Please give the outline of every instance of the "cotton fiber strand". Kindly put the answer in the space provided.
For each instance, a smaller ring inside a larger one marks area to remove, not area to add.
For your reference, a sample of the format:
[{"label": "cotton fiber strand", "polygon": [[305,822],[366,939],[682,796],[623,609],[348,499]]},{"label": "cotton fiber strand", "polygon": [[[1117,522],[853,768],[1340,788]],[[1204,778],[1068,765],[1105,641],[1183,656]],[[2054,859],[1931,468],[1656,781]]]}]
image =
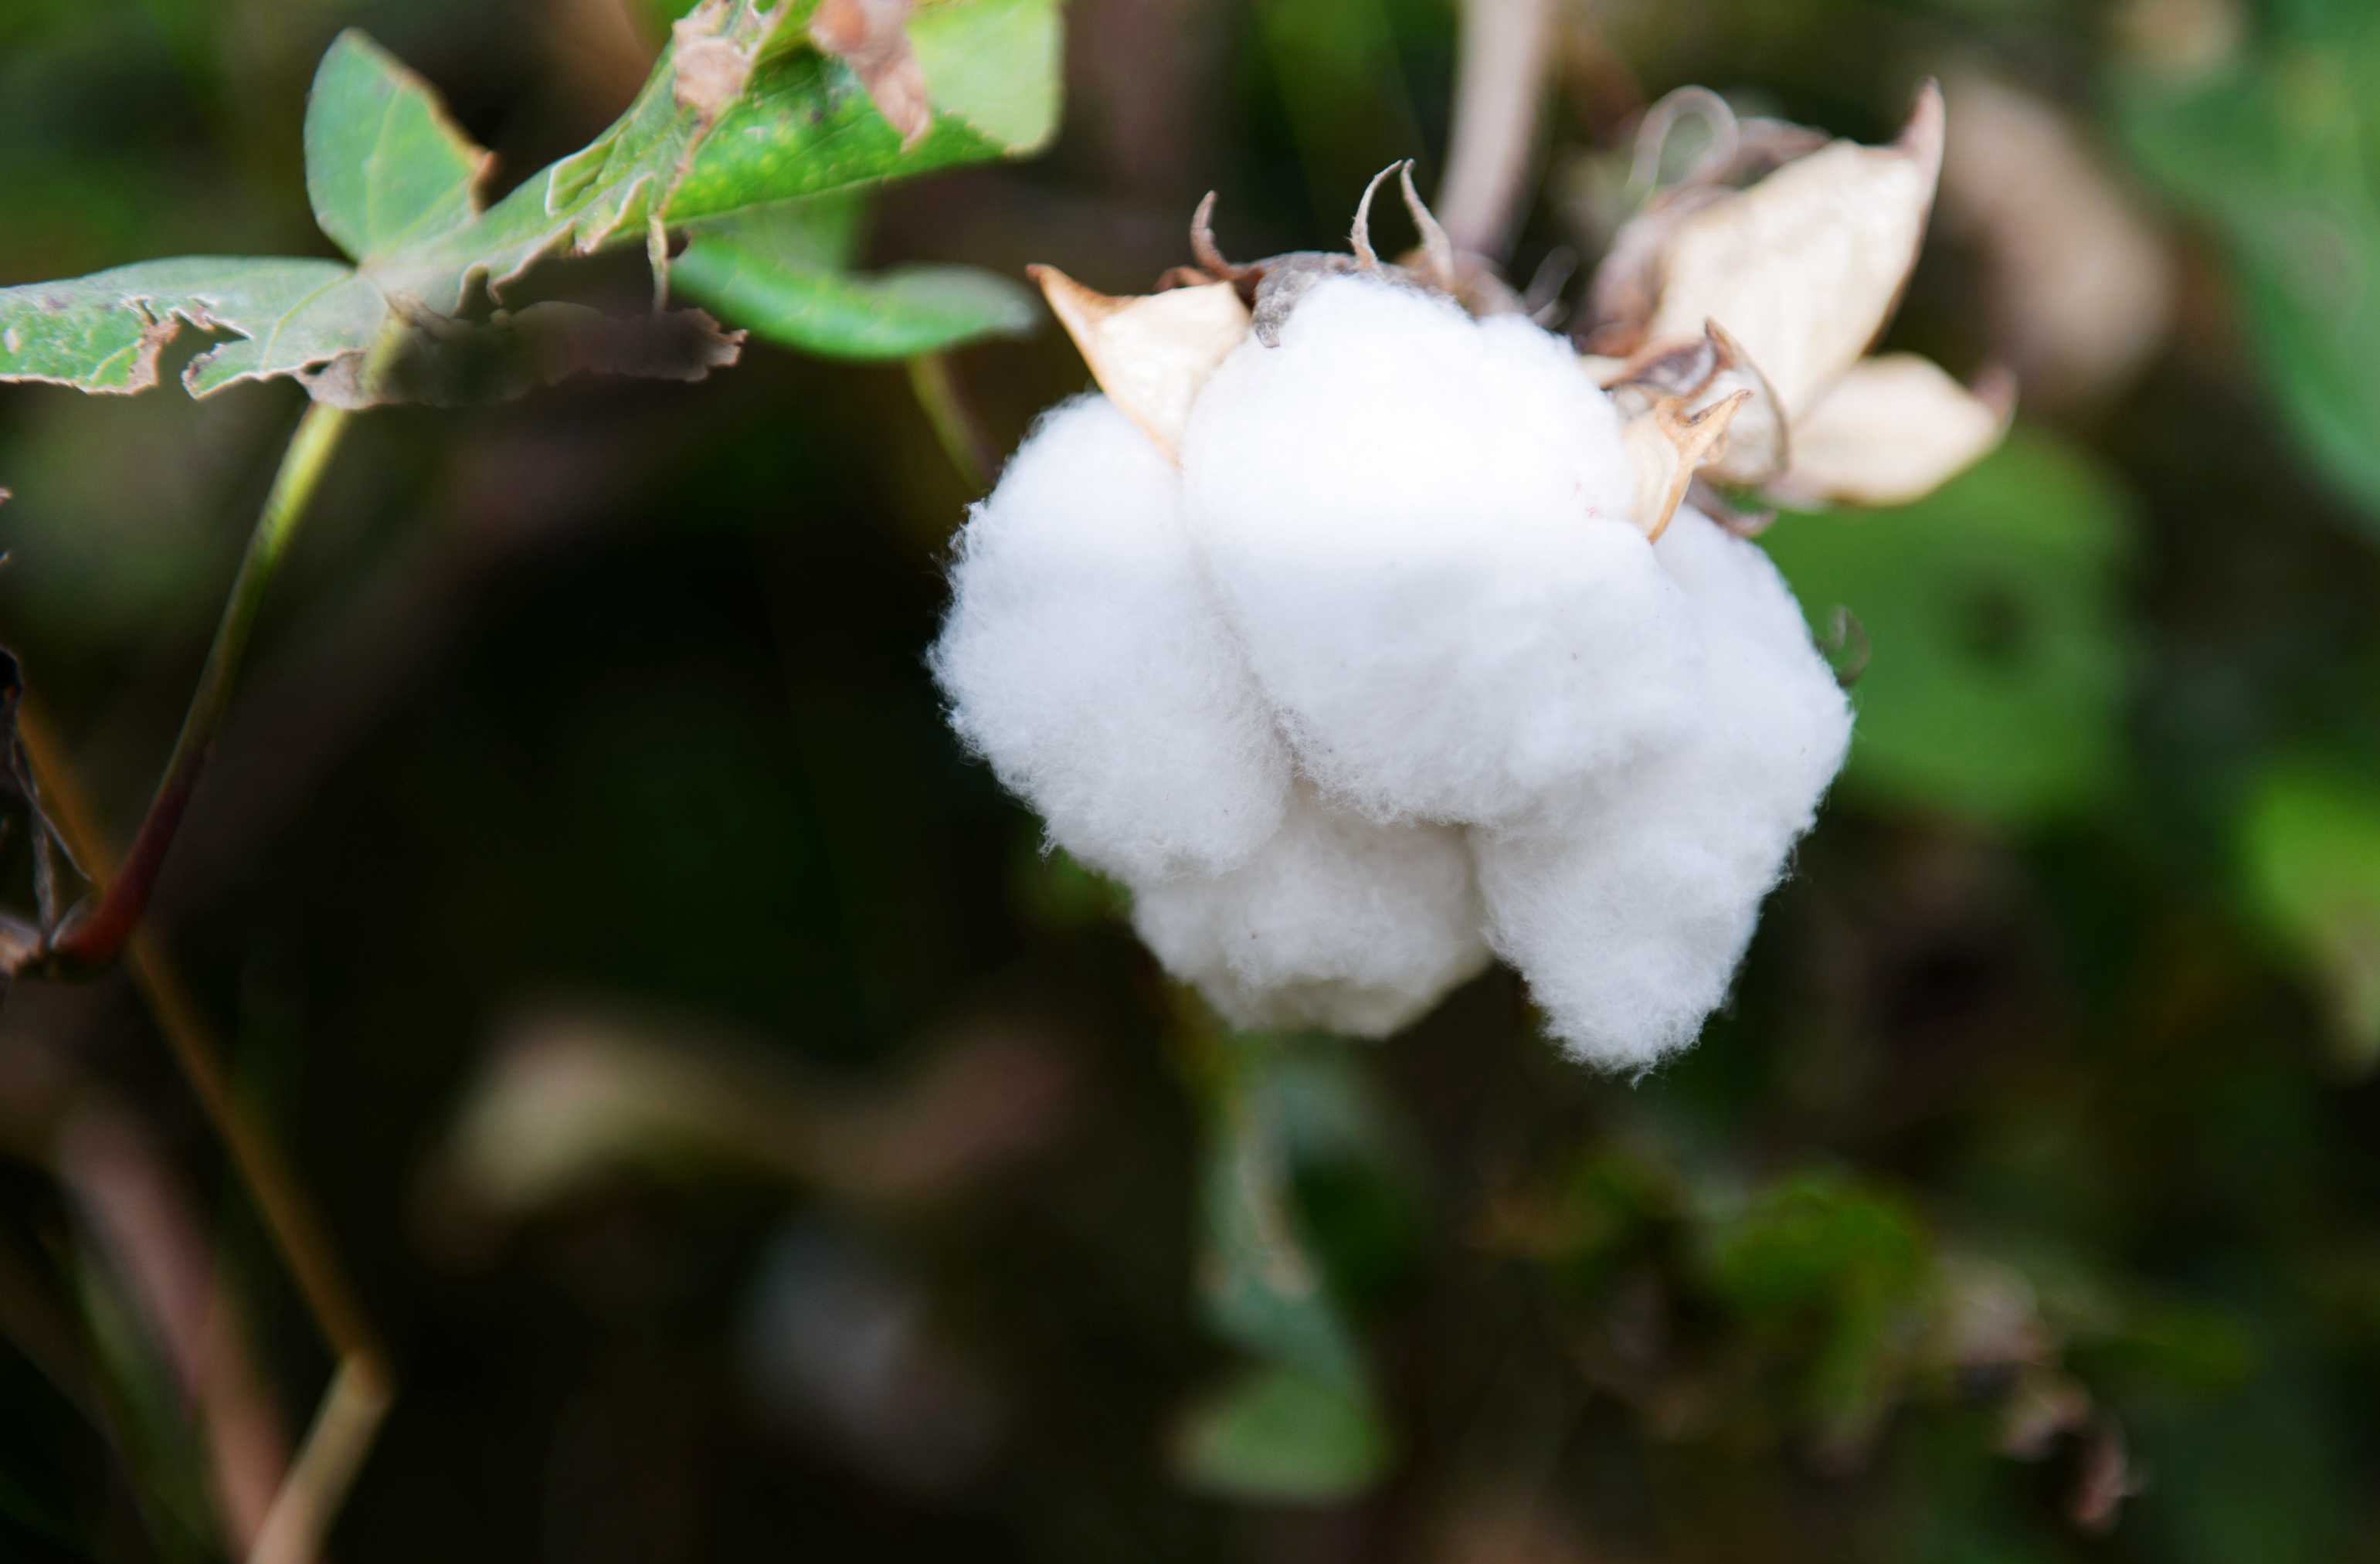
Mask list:
[{"label": "cotton fiber strand", "polygon": [[1210,378],[1192,412],[1182,451],[1188,523],[1221,604],[1305,771],[1326,793],[1377,818],[1496,824],[1529,814],[1552,792],[1682,738],[1704,674],[1683,598],[1627,513],[1633,489],[1617,411],[1563,343],[1516,316],[1475,322],[1451,302],[1375,278],[1328,280],[1302,297],[1274,348],[1250,338]]},{"label": "cotton fiber strand", "polygon": [[1845,754],[1852,718],[1832,672],[1815,649],[1792,597],[1762,550],[1683,510],[1655,551],[1688,599],[1708,655],[1706,685],[1694,700],[1698,729],[1688,743],[1598,779],[1520,826],[1475,834],[1479,875],[1497,951],[1522,971],[1557,1036],[1581,1059],[1610,1068],[1644,1068],[1693,1042],[1707,1014],[1720,1003],[1751,937],[1761,902],[1775,884]]},{"label": "cotton fiber strand", "polygon": [[1277,835],[1243,867],[1222,876],[1189,878],[1135,889],[1135,929],[1172,973],[1196,985],[1220,1013],[1237,1026],[1262,1029],[1318,1028],[1366,1037],[1384,1036],[1410,1023],[1489,963],[1471,857],[1461,831],[1427,825],[1380,825],[1325,802],[1301,782]]},{"label": "cotton fiber strand", "polygon": [[1292,764],[1234,638],[1218,613],[1184,527],[1178,475],[1148,440],[1103,397],[1088,395],[1047,415],[964,528],[952,571],[953,602],[930,661],[960,736],[1042,815],[1054,843],[1092,866],[1135,882],[1232,869],[1276,835],[1287,800]]}]

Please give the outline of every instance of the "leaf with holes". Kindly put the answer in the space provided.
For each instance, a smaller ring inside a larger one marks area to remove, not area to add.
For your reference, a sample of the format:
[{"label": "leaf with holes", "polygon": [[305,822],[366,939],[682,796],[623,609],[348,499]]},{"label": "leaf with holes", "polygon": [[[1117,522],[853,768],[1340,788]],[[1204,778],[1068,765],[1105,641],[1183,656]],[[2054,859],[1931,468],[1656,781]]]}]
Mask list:
[{"label": "leaf with holes", "polygon": [[[313,87],[305,133],[310,193],[321,226],[353,260],[190,258],[128,266],[78,280],[0,288],[0,381],[38,381],[95,393],[136,393],[155,384],[162,351],[184,327],[234,337],[194,359],[183,380],[194,396],[249,380],[298,377],[322,399],[358,406],[437,388],[439,400],[464,400],[444,363],[462,346],[482,360],[491,347],[455,320],[480,287],[496,296],[542,257],[650,239],[656,225],[732,214],[757,205],[837,192],[938,167],[1037,150],[1055,128],[1057,0],[952,0],[920,13],[909,27],[933,114],[913,146],[883,120],[844,62],[820,54],[797,25],[812,7],[797,2],[767,11],[749,0],[706,0],[685,18],[633,105],[604,135],[482,211],[478,189],[489,158],[455,127],[429,87],[359,33],[344,33],[325,57]],[[920,310],[993,310],[981,288],[904,282],[894,295]],[[696,325],[655,337],[695,344],[695,357],[659,367],[678,378],[717,362],[720,338]],[[545,363],[643,364],[639,351],[562,355]],[[528,385],[549,378],[542,364],[495,376],[492,383]]]}]

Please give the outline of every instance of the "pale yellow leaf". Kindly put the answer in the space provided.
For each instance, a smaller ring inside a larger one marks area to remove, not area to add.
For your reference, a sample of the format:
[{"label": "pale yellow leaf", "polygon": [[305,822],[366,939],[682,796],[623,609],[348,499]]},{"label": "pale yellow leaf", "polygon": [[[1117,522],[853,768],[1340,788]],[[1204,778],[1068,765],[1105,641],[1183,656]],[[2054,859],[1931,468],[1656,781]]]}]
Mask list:
[{"label": "pale yellow leaf", "polygon": [[2009,423],[2010,397],[1998,386],[1983,395],[1963,386],[1937,366],[1915,355],[1888,355],[1864,361],[1840,380],[1794,428],[1791,471],[1775,491],[1798,502],[1831,501],[1869,505],[1896,505],[1918,500],[1981,458],[1998,443]]},{"label": "pale yellow leaf", "polygon": [[1931,208],[1941,161],[1944,111],[1939,91],[1929,83],[1901,139],[1885,148],[1839,141],[1778,170],[1749,189],[1694,212],[1670,234],[1660,261],[1660,302],[1645,337],[1649,346],[1693,341],[1714,319],[1739,341],[1794,419],[1865,352],[1890,315],[1915,260]]}]

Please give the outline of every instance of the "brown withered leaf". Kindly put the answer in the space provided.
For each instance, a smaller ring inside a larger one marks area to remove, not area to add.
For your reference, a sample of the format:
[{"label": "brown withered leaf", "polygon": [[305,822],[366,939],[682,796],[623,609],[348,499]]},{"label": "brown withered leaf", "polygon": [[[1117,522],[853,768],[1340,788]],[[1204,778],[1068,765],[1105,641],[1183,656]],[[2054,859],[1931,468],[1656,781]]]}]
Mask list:
[{"label": "brown withered leaf", "polygon": [[1198,391],[1226,356],[1248,334],[1252,316],[1232,283],[1220,282],[1138,297],[1111,297],[1087,288],[1052,266],[1038,265],[1027,269],[1082,354],[1102,391],[1172,461],[1179,461],[1179,442]]},{"label": "brown withered leaf", "polygon": [[2013,405],[2013,383],[2004,375],[1991,375],[1972,392],[1929,360],[1914,355],[1894,354],[1863,360],[1840,378],[1793,427],[1791,468],[1772,491],[1798,504],[1833,502],[1880,506],[1908,503],[1931,491],[1998,446],[2009,425]]},{"label": "brown withered leaf", "polygon": [[929,131],[932,115],[922,68],[905,30],[913,0],[823,0],[810,21],[809,35],[820,49],[842,59],[854,69],[876,107],[901,136],[904,150],[913,146]]},{"label": "brown withered leaf", "polygon": [[1903,136],[1890,147],[1869,147],[1841,140],[1788,164],[1741,193],[1702,206],[1670,231],[1658,257],[1659,301],[1644,335],[1648,346],[1692,340],[1716,319],[1739,341],[1774,389],[1789,418],[1796,418],[1867,349],[1895,309],[1926,227],[1941,163],[1945,110],[1938,88],[1928,82]]},{"label": "brown withered leaf", "polygon": [[451,407],[500,404],[577,376],[589,374],[693,382],[738,361],[745,333],[724,331],[711,316],[696,309],[613,317],[584,306],[548,301],[495,316],[482,324],[419,314],[409,324],[406,335],[375,369],[342,359],[307,382],[316,400],[352,410],[396,402]]}]

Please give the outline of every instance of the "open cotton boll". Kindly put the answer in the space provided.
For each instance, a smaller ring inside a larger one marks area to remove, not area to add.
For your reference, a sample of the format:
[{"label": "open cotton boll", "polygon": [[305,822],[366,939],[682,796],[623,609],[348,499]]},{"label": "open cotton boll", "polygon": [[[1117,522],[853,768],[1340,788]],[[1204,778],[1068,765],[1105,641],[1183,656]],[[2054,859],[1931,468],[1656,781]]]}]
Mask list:
[{"label": "open cotton boll", "polygon": [[1522,971],[1557,1036],[1582,1060],[1615,1068],[1644,1067],[1691,1043],[1725,994],[1767,897],[1842,759],[1849,738],[1850,710],[1830,670],[1813,646],[1793,598],[1762,550],[1683,510],[1657,548],[1662,563],[1689,596],[1708,651],[1708,683],[1695,703],[1698,728],[1691,742],[1601,778],[1524,826],[1474,834],[1481,884],[1497,950]]},{"label": "open cotton boll", "polygon": [[1133,923],[1170,972],[1194,984],[1232,1024],[1253,1029],[1316,1028],[1367,1037],[1386,1036],[1416,1018],[1489,963],[1470,855],[1459,830],[1430,825],[1381,825],[1331,806],[1301,782],[1277,835],[1251,861],[1231,873],[1135,887]]},{"label": "open cotton boll", "polygon": [[1260,685],[1279,709],[1304,770],[1328,793],[1378,818],[1495,823],[1524,813],[1554,787],[1633,758],[1682,734],[1700,670],[1682,597],[1628,514],[1633,487],[1616,408],[1581,370],[1568,346],[1517,317],[1474,321],[1450,302],[1374,278],[1326,280],[1302,297],[1274,348],[1250,339],[1218,369],[1195,405],[1182,447],[1189,526]]},{"label": "open cotton boll", "polygon": [[1184,529],[1177,473],[1144,435],[1101,396],[1067,403],[1044,418],[965,527],[952,570],[953,601],[930,662],[961,737],[1043,816],[1054,842],[1091,865],[1134,880],[1228,870],[1274,836],[1285,806],[1292,765],[1232,634],[1217,612]]}]

